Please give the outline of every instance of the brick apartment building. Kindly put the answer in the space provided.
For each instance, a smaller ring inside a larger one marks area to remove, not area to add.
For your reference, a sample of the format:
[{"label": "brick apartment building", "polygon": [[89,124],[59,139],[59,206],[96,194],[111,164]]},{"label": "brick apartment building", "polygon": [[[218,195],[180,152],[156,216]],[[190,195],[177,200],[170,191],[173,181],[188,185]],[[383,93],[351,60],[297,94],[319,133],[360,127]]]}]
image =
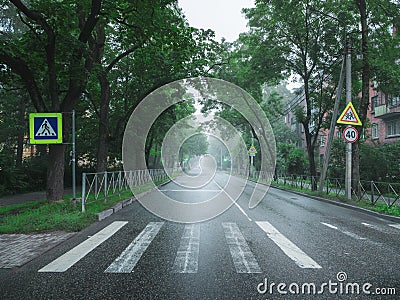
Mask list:
[{"label": "brick apartment building", "polygon": [[367,115],[372,127],[368,129],[369,142],[378,143],[388,143],[400,140],[400,95],[394,96],[390,96],[375,90],[372,86],[370,89],[370,108]]},{"label": "brick apartment building", "polygon": [[[369,128],[366,128],[364,133],[361,138],[365,140],[365,142],[373,145],[398,141],[400,141],[400,96],[393,96],[387,95],[377,90],[376,86],[371,83],[370,90],[370,103],[367,116],[371,125]],[[301,93],[294,97],[286,106],[284,118],[284,122],[292,131],[296,133],[299,138],[298,147],[305,149],[306,147],[304,129],[301,123],[297,121],[294,113],[296,106],[305,107],[305,102],[304,93]],[[318,140],[319,144],[317,145],[316,154],[318,157],[317,165],[322,162],[326,151],[327,139],[329,131],[327,130],[320,130]],[[337,126],[335,129],[335,136],[341,138],[341,134]]]}]

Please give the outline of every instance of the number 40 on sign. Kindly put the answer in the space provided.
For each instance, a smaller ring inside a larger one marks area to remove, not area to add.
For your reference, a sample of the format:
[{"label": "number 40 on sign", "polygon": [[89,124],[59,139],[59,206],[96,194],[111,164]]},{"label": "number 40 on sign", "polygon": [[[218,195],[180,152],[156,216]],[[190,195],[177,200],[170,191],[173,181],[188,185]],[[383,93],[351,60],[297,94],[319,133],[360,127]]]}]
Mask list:
[{"label": "number 40 on sign", "polygon": [[346,142],[353,143],[357,141],[358,139],[358,133],[357,129],[351,126],[349,126],[345,128],[343,132],[343,136]]}]

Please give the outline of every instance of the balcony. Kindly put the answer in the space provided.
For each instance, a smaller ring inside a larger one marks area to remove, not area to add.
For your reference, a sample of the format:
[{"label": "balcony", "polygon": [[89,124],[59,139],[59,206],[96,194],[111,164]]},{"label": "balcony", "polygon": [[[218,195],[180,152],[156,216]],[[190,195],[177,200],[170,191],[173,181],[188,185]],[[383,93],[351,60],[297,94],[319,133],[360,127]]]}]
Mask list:
[{"label": "balcony", "polygon": [[392,118],[400,116],[400,107],[399,105],[395,106],[385,105],[387,104],[383,105],[382,105],[375,107],[374,111],[375,115],[374,114],[375,118],[379,118],[383,119]]}]

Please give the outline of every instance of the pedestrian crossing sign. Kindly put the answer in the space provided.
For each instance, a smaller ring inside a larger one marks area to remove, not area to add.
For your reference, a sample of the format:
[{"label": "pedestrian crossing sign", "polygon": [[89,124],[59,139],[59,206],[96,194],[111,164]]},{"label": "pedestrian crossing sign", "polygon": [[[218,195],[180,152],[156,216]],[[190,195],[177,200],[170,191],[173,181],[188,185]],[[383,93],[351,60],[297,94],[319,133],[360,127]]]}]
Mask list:
[{"label": "pedestrian crossing sign", "polygon": [[32,113],[29,115],[30,125],[30,144],[62,144],[62,113]]},{"label": "pedestrian crossing sign", "polygon": [[256,156],[254,155],[258,152],[257,151],[254,145],[252,144],[248,151],[248,154],[251,156]]},{"label": "pedestrian crossing sign", "polygon": [[352,103],[350,101],[344,110],[337,121],[337,123],[341,124],[352,125],[357,125],[361,126],[362,124],[358,115]]}]

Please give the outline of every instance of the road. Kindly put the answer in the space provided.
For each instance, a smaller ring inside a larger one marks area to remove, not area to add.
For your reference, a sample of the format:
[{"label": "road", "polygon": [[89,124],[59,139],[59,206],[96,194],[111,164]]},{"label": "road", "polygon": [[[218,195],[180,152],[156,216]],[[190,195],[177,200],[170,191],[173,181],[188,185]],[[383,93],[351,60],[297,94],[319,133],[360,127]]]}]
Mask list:
[{"label": "road", "polygon": [[[249,198],[255,183],[236,178],[237,182],[243,184],[244,190],[238,201],[222,214],[210,220],[194,224],[182,224],[164,220],[147,211],[137,202],[84,230],[21,268],[0,269],[0,299],[281,299],[283,293],[287,299],[396,299],[395,295],[377,296],[378,292],[393,293],[392,287],[400,294],[400,225],[383,219],[288,192],[272,188],[260,204],[254,209],[248,209]],[[209,183],[197,190],[186,189],[172,182],[161,187],[162,192],[179,201],[190,202],[204,201],[220,193],[229,175],[218,173]],[[150,202],[156,194],[151,193],[146,196]],[[361,292],[356,296],[357,286]]]}]

